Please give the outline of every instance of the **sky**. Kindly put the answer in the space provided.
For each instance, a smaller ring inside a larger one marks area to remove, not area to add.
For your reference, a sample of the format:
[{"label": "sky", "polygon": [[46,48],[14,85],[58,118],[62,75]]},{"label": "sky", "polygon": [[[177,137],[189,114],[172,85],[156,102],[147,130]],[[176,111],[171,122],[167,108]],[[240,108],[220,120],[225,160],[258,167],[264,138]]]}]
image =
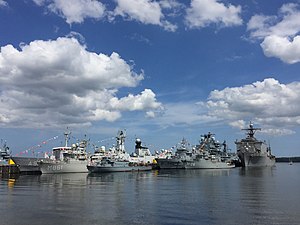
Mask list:
[{"label": "sky", "polygon": [[262,130],[256,133],[256,138],[268,141],[275,156],[300,156],[299,140],[300,109],[300,1],[225,0],[20,0],[0,0],[0,138],[9,145],[13,155],[35,155],[50,151],[52,147],[62,144],[64,131],[68,128],[72,132],[70,142],[74,143],[86,136],[90,139],[91,147],[103,145],[110,148],[119,129],[126,129],[126,147],[128,152],[133,152],[135,138],[139,138],[153,151],[172,148],[185,137],[191,145],[198,144],[201,136],[211,131],[220,142],[226,141],[232,152],[236,151],[235,140],[245,137],[245,131],[240,130],[249,126],[250,121]]}]

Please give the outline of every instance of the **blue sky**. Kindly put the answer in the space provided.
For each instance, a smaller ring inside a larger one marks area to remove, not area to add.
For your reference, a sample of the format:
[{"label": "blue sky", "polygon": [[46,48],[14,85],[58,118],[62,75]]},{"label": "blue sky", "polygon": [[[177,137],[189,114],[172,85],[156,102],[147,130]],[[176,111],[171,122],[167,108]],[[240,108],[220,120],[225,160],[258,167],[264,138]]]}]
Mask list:
[{"label": "blue sky", "polygon": [[197,144],[201,135],[211,131],[221,143],[226,140],[230,148],[235,151],[234,141],[244,136],[242,129],[251,121],[263,130],[256,137],[269,141],[276,156],[299,155],[300,93],[300,35],[300,1],[263,1],[169,0],[97,0],[0,0],[0,137],[7,142],[14,154],[24,153],[29,154],[46,151],[61,143],[63,131],[69,126],[72,131],[72,143],[87,134],[93,144],[110,146],[119,128],[127,130],[127,151],[133,152],[135,138],[139,137],[152,151],[172,147],[184,137],[192,144]]}]

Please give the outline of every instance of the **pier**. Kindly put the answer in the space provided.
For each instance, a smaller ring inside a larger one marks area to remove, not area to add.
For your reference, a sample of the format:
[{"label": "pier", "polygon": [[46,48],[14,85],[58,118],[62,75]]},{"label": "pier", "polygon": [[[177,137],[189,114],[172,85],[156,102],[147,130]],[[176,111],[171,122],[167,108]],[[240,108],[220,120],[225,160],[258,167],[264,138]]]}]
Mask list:
[{"label": "pier", "polygon": [[19,166],[14,164],[15,165],[0,165],[0,172],[1,176],[5,176],[13,174],[20,174]]}]

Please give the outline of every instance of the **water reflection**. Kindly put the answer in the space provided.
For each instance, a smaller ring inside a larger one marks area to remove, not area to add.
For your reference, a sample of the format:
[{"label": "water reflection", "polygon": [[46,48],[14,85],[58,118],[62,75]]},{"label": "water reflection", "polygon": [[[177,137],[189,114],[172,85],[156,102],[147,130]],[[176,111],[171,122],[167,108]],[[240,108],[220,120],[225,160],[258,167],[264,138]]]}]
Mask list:
[{"label": "water reflection", "polygon": [[274,167],[270,167],[252,168],[240,168],[239,173],[241,176],[256,177],[266,177],[273,176],[276,169],[275,165]]},{"label": "water reflection", "polygon": [[279,165],[274,168],[267,168],[256,170],[246,170],[241,168],[221,170],[168,170],[120,173],[92,174],[62,174],[28,175],[0,180],[0,201],[6,204],[0,204],[1,218],[1,224],[15,225],[20,224],[44,225],[51,224],[78,224],[82,225],[113,224],[206,224],[212,225],[217,224],[229,225],[234,224],[258,224],[262,225],[273,224],[285,224],[294,225],[299,224],[300,218],[298,210],[300,206],[300,197],[297,192],[300,184],[300,165],[289,166]]},{"label": "water reflection", "polygon": [[184,177],[195,177],[210,176],[208,177],[217,176],[229,176],[233,169],[185,169],[178,169],[180,170],[174,169],[162,169],[164,170],[159,170],[155,171],[154,175],[161,176],[165,176]]},{"label": "water reflection", "polygon": [[[278,215],[280,219],[280,212],[273,207],[279,204],[277,196],[274,190],[275,185],[275,181],[276,167],[266,167],[264,168],[241,168],[239,172],[240,176],[239,183],[239,200],[238,202],[239,206],[245,209],[241,216],[247,221],[247,224],[272,224],[276,222],[278,223]],[[274,216],[275,212],[277,214],[275,218]],[[282,220],[283,224],[287,221],[283,221]]]},{"label": "water reflection", "polygon": [[64,174],[44,174],[40,175],[39,181],[43,184],[56,185],[62,186],[67,185],[77,186],[82,185],[86,185],[87,183],[87,173],[66,173]]},{"label": "water reflection", "polygon": [[138,180],[148,178],[152,176],[153,172],[151,171],[141,171],[139,172],[122,172],[102,173],[92,173],[88,174],[88,179],[90,183],[109,182],[126,182],[124,181],[129,180],[133,179]]},{"label": "water reflection", "polygon": [[6,174],[8,173],[2,173],[4,174],[0,174],[0,180],[16,179],[18,179],[20,176],[20,174],[18,173]]}]

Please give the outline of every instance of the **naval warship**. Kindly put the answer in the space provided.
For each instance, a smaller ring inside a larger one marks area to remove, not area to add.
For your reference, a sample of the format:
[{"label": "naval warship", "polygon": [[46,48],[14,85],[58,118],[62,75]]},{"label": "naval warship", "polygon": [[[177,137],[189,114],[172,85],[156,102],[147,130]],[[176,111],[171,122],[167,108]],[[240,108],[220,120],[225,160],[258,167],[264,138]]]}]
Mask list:
[{"label": "naval warship", "polygon": [[271,154],[271,148],[269,147],[265,141],[261,141],[255,138],[254,135],[256,131],[260,131],[262,129],[260,128],[254,128],[252,123],[250,121],[249,128],[243,129],[241,130],[246,130],[247,134],[246,138],[240,140],[235,142],[238,156],[240,159],[243,167],[261,167],[274,166],[275,162],[275,158],[276,157]]},{"label": "naval warship", "polygon": [[195,165],[194,160],[192,149],[188,146],[190,145],[184,137],[181,142],[176,145],[176,150],[175,154],[164,158],[156,158],[157,163],[159,168],[162,169],[184,169],[191,165],[193,166]]},{"label": "naval warship", "polygon": [[[175,153],[175,155],[164,159],[156,159],[157,162],[160,169],[223,169],[234,168],[235,166],[233,162],[234,155],[228,153],[225,144],[220,144],[213,136],[215,134],[209,133],[201,136],[200,143],[194,148],[189,148],[187,143],[185,139],[182,140]],[[224,149],[222,151],[222,146],[223,145]]]},{"label": "naval warship", "polygon": [[72,144],[72,146],[68,146],[68,141],[70,133],[69,131],[64,132],[65,138],[65,146],[59,147],[54,147],[52,150],[52,156],[48,159],[43,159],[38,161],[37,163],[40,169],[43,174],[54,173],[54,174],[61,173],[86,173],[88,172],[87,168],[88,158],[86,150],[88,144],[88,140],[86,138],[75,144]]},{"label": "naval warship", "polygon": [[[147,151],[147,148],[142,148],[140,140],[137,140],[136,152],[135,156],[130,156],[125,149],[125,139],[126,135],[125,131],[120,130],[118,133],[116,139],[116,146],[109,149],[105,156],[100,158],[100,159],[90,163],[87,168],[90,173],[94,173],[117,172],[141,171],[151,170],[152,169],[150,152]],[[137,150],[138,150],[144,153],[140,156],[136,154],[140,153]],[[151,164],[148,164],[148,160],[149,162]]]},{"label": "naval warship", "polygon": [[31,157],[15,156],[11,156],[11,160],[12,160],[14,164],[18,165],[18,166],[20,173],[29,174],[37,174],[41,173],[38,163],[38,161],[43,160],[47,160],[43,158]]}]

